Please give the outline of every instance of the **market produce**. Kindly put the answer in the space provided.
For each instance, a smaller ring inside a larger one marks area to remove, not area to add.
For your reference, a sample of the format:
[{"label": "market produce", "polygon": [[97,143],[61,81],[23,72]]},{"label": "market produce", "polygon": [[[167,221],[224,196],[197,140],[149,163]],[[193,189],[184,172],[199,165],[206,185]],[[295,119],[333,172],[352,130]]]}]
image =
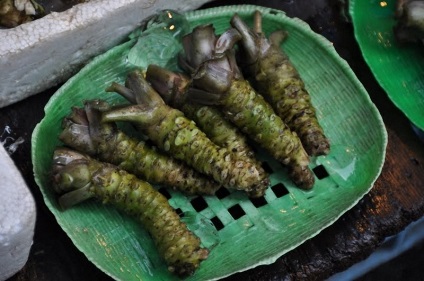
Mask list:
[{"label": "market produce", "polygon": [[135,104],[114,109],[103,113],[102,122],[128,121],[133,123],[157,145],[160,149],[178,159],[183,161],[200,172],[210,176],[227,188],[246,191],[252,197],[262,197],[269,184],[269,179],[264,170],[251,162],[240,159],[226,148],[222,148],[213,143],[195,124],[192,120],[186,118],[182,112],[167,105],[160,96],[148,83],[145,79],[142,72],[137,70],[129,73],[125,86],[114,83],[106,90],[119,93]]},{"label": "market produce", "polygon": [[59,199],[60,204],[65,209],[93,197],[115,206],[138,219],[150,234],[160,254],[168,265],[168,270],[178,275],[191,275],[198,268],[201,261],[206,259],[208,255],[208,250],[201,247],[199,238],[194,235],[180,219],[178,215],[161,193],[157,191],[148,183],[139,179],[135,176],[113,165],[100,162],[78,152],[64,148],[59,148],[54,151],[53,162],[53,185],[55,190],[60,192],[67,191]]},{"label": "market produce", "polygon": [[255,160],[254,152],[247,142],[246,136],[239,131],[234,125],[227,120],[219,109],[213,106],[209,106],[191,102],[187,96],[188,91],[190,91],[191,80],[188,76],[182,73],[173,72],[157,65],[149,65],[146,72],[146,78],[151,84],[154,89],[159,93],[166,103],[173,107],[181,110],[189,119],[193,120],[200,129],[216,144],[222,147],[227,148],[238,156],[243,158],[247,157],[250,159]]},{"label": "market produce", "polygon": [[251,86],[243,77],[236,63],[232,47],[241,36],[232,28],[217,38],[212,25],[203,25],[197,27],[189,34],[183,38],[184,53],[179,58],[181,65],[185,70],[192,74],[193,80],[193,87],[198,89],[190,93],[190,99],[195,102],[218,105],[227,118],[270,153],[275,158],[287,166],[290,177],[297,186],[307,189],[312,188],[315,178],[309,167],[309,157],[305,151],[296,133],[292,132],[282,120],[277,116],[272,108]]},{"label": "market produce", "polygon": [[104,101],[98,100],[86,101],[84,108],[73,107],[70,115],[65,118],[62,123],[63,130],[59,137],[62,142],[66,145],[91,156],[118,166],[123,169],[151,183],[158,184],[173,188],[189,195],[200,194],[212,195],[219,189],[220,185],[212,180],[189,167],[182,162],[174,159],[152,147],[145,142],[134,137],[129,136],[117,128],[116,124],[112,123],[100,123],[101,112],[110,109],[109,104]]},{"label": "market produce", "polygon": [[[295,63],[301,62],[299,70],[303,73],[309,61],[313,63],[305,76],[305,83],[313,82],[313,88],[319,91],[310,94],[319,99],[319,114],[323,119],[334,147],[331,155],[311,159],[310,165],[317,177],[313,191],[298,190],[289,180],[286,169],[253,141],[248,139],[259,159],[264,161],[264,168],[271,172],[272,187],[267,190],[264,198],[250,199],[242,192],[228,192],[222,188],[215,196],[189,196],[173,191],[168,194],[164,189],[160,189],[190,230],[201,239],[201,245],[211,250],[209,256],[196,270],[195,275],[184,280],[217,280],[273,260],[297,247],[333,223],[344,212],[356,204],[361,197],[369,191],[381,171],[382,161],[387,137],[380,117],[364,88],[344,61],[339,57],[330,43],[321,36],[311,31],[305,23],[272,9],[250,6],[219,8],[185,14],[191,27],[201,24],[213,22],[220,33],[227,27],[234,12],[239,12],[249,25],[255,8],[263,12],[263,28],[266,33],[282,26],[289,28],[290,36],[283,46]],[[167,269],[146,229],[140,226],[136,220],[118,211],[112,206],[104,206],[92,199],[67,211],[61,210],[51,184],[51,162],[53,149],[60,143],[57,137],[61,131],[61,122],[73,106],[83,107],[84,101],[95,98],[108,100],[111,106],[126,107],[130,104],[117,94],[105,93],[104,89],[114,81],[124,84],[126,76],[132,69],[139,68],[145,71],[151,63],[156,63],[173,71],[181,71],[174,68],[176,52],[163,54],[158,62],[156,52],[169,41],[156,37],[145,44],[141,52],[150,55],[142,56],[140,65],[131,60],[129,53],[137,51],[135,39],[131,39],[111,49],[88,64],[74,77],[58,89],[46,105],[44,110],[45,116],[34,129],[31,148],[34,179],[39,187],[46,205],[63,231],[81,252],[109,276],[120,280],[145,279],[171,280],[176,278]],[[131,124],[118,122],[103,122],[112,125],[132,136],[141,137]],[[179,51],[181,47],[174,41],[170,46]],[[374,128],[364,136],[365,128]],[[335,112],[335,107],[344,109]]]},{"label": "market produce", "polygon": [[238,30],[242,37],[239,44],[240,50],[238,63],[252,81],[255,87],[273,107],[275,111],[289,127],[293,131],[297,133],[306,151],[311,155],[315,156],[328,154],[330,150],[330,143],[317,119],[316,110],[312,104],[311,97],[305,87],[304,83],[295,67],[280,47],[281,43],[288,34],[281,30],[273,32],[267,40],[262,30],[262,17],[260,12],[256,11],[254,15],[254,29],[249,28],[245,22],[236,14],[231,18],[231,25]]}]

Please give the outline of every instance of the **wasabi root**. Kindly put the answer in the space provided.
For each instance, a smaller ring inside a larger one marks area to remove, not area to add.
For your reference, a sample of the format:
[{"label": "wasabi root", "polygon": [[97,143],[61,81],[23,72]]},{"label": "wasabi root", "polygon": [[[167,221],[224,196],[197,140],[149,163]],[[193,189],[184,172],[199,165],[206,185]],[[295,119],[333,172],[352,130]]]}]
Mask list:
[{"label": "wasabi root", "polygon": [[58,147],[54,154],[53,163],[53,185],[55,190],[68,191],[59,198],[59,202],[64,209],[68,208],[76,204],[93,197],[105,203],[113,205],[121,210],[138,219],[150,234],[160,254],[168,266],[169,271],[181,276],[191,275],[199,266],[201,262],[207,258],[209,251],[201,247],[200,239],[193,234],[183,222],[164,196],[153,188],[150,184],[123,170],[110,164],[100,162],[78,152]]},{"label": "wasabi root", "polygon": [[219,109],[213,106],[208,106],[190,102],[187,96],[191,83],[190,78],[184,74],[173,72],[156,65],[149,65],[146,72],[146,79],[161,96],[167,104],[182,111],[189,119],[193,120],[196,124],[215,144],[228,149],[239,157],[246,158],[256,161],[253,150],[247,142],[246,136],[239,131],[232,123],[227,120]]},{"label": "wasabi root", "polygon": [[145,142],[129,136],[117,128],[116,124],[112,123],[100,123],[101,112],[111,108],[105,101],[98,100],[86,101],[84,108],[73,108],[71,114],[64,119],[62,123],[63,130],[58,138],[66,145],[91,156],[118,166],[123,169],[151,183],[164,185],[166,187],[171,187],[184,193],[190,195],[198,194],[203,195],[212,195],[219,189],[220,185],[202,174],[196,171],[182,162],[174,159],[152,147]]},{"label": "wasabi root", "polygon": [[179,58],[181,67],[192,74],[193,80],[193,89],[189,96],[194,102],[218,105],[224,113],[228,119],[270,153],[276,159],[288,167],[289,176],[298,187],[308,189],[313,186],[315,179],[313,174],[309,167],[309,157],[305,151],[296,133],[292,132],[261,95],[258,94],[244,78],[236,63],[232,47],[240,38],[240,34],[232,28],[217,38],[211,25],[197,26],[190,34],[183,37],[183,46],[184,52]]},{"label": "wasabi root", "polygon": [[252,197],[258,197],[263,196],[269,184],[269,177],[262,168],[250,162],[238,158],[227,149],[219,147],[208,138],[195,124],[192,120],[186,118],[182,112],[166,105],[158,93],[148,84],[141,71],[132,71],[128,76],[125,86],[114,83],[106,90],[117,92],[136,104],[109,111],[103,113],[102,122],[127,121],[132,122],[162,150],[175,158],[185,162],[192,167],[200,172],[212,177],[217,182],[230,189],[242,190]]},{"label": "wasabi root", "polygon": [[318,121],[315,108],[313,107],[310,96],[298,72],[280,47],[281,43],[287,34],[280,30],[271,34],[268,41],[262,31],[262,19],[260,11],[256,11],[254,17],[254,28],[250,29],[236,13],[231,20],[231,25],[239,31],[243,38],[239,42],[240,50],[239,63],[241,67],[253,81],[253,84],[257,89],[273,107],[275,111],[289,127],[293,131],[297,133],[305,149],[309,155],[315,156],[328,154],[330,149],[330,143]]}]

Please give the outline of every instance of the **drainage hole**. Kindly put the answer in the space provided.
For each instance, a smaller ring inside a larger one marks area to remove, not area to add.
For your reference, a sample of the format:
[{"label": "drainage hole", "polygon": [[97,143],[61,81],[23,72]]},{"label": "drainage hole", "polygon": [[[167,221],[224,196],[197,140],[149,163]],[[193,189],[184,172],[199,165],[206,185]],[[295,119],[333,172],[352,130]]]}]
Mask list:
[{"label": "drainage hole", "polygon": [[207,208],[208,207],[207,203],[204,199],[203,197],[199,196],[190,201],[191,204],[196,211],[199,212]]},{"label": "drainage hole", "polygon": [[219,199],[222,199],[228,196],[229,194],[230,196],[230,192],[226,188],[222,187],[215,192],[215,196]]},{"label": "drainage hole", "polygon": [[250,200],[255,207],[258,208],[263,206],[267,204],[268,203],[265,198],[265,197],[261,196],[263,197],[254,198],[250,198]]},{"label": "drainage hole", "polygon": [[216,216],[212,218],[211,217],[211,221],[216,229],[218,231],[224,228],[224,225],[220,219]]},{"label": "drainage hole", "polygon": [[236,220],[245,215],[246,214],[244,210],[243,210],[239,204],[236,204],[228,209],[228,210],[232,217]]},{"label": "drainage hole", "polygon": [[286,187],[282,183],[278,183],[270,188],[272,189],[272,190],[277,198],[283,197],[289,193]]},{"label": "drainage hole", "polygon": [[322,179],[328,177],[329,175],[327,171],[323,165],[320,165],[314,168],[313,169],[314,174],[316,175],[318,179]]}]

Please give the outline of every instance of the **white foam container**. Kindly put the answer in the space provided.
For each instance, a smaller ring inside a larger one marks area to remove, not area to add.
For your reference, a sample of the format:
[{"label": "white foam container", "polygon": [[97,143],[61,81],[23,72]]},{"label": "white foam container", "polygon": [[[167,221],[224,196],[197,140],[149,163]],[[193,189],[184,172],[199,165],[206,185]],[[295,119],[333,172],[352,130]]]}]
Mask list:
[{"label": "white foam container", "polygon": [[174,1],[160,0],[92,0],[85,3],[79,4],[63,12],[53,12],[42,18],[11,29],[0,29],[0,76],[3,80],[0,84],[0,108],[11,104],[52,87],[66,80],[75,73],[90,59],[122,41],[129,33],[140,25],[143,19],[163,9],[172,9],[178,11],[192,10],[212,0],[178,0]]}]

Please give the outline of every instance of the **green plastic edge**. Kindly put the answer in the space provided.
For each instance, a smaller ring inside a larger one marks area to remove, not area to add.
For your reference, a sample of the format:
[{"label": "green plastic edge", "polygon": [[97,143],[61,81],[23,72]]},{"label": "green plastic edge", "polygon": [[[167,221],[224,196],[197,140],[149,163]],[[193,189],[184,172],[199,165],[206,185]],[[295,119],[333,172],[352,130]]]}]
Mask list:
[{"label": "green plastic edge", "polygon": [[418,119],[409,111],[404,108],[397,98],[390,94],[390,90],[383,79],[378,75],[376,73],[376,66],[370,62],[370,58],[367,53],[363,46],[364,42],[361,35],[360,35],[355,23],[357,22],[355,15],[354,17],[355,11],[355,0],[349,0],[349,15],[352,20],[354,29],[354,35],[357,41],[362,53],[364,59],[372,71],[374,77],[380,85],[384,90],[391,101],[412,123],[420,129],[424,131],[424,119]]},{"label": "green plastic edge", "polygon": [[[112,278],[116,280],[121,280],[115,276],[106,270],[96,261],[95,257],[86,254],[81,248],[78,243],[75,243],[74,239],[68,236],[71,240],[76,248],[85,255],[87,259],[103,272]],[[54,209],[55,206],[48,200],[48,194],[44,190],[40,188],[44,201],[44,202],[50,211]],[[47,112],[51,108],[58,96],[55,92],[44,107],[44,112]],[[42,125],[41,121],[35,127],[32,134],[32,139],[37,135]],[[95,57],[89,61],[88,65],[102,59],[102,56],[106,56],[107,52]],[[31,156],[34,160],[36,156],[35,147],[36,142],[31,142]],[[64,83],[62,87],[66,87],[66,85],[70,84],[75,80],[79,78],[73,75],[68,81]],[[131,40],[128,41],[119,45],[113,48],[125,48],[127,44],[131,44]],[[55,220],[59,224],[62,229],[66,229],[59,219],[54,215]],[[84,67],[77,73],[83,73],[90,68],[88,67]],[[35,181],[38,186],[42,186],[42,184],[38,178],[35,178]],[[37,167],[33,162],[33,172],[35,176]],[[56,212],[60,212],[59,210]]]},{"label": "green plastic edge", "polygon": [[[336,221],[347,211],[359,202],[365,194],[369,192],[378,178],[383,167],[386,153],[386,149],[388,138],[384,123],[377,108],[371,100],[366,90],[359,81],[354,73],[350,68],[347,62],[339,56],[333,46],[327,39],[311,30],[309,25],[303,21],[297,18],[291,18],[295,21],[302,27],[305,32],[323,48],[325,48],[329,55],[343,66],[343,70],[346,74],[369,102],[369,105],[378,118],[383,139],[383,144],[381,153],[382,157],[378,167],[378,171],[370,184],[370,187],[360,196],[345,211],[341,213],[326,225],[303,241],[286,250],[243,269],[238,272],[244,271],[262,265],[274,263],[278,258],[302,244],[305,241],[317,235],[324,229]],[[253,5],[231,5],[202,10],[187,12],[185,14],[189,20],[192,20],[206,16],[211,17],[216,14],[232,14],[235,12],[251,12],[255,10],[259,10],[263,13],[270,13],[272,17],[278,18],[280,16],[286,14],[282,11]],[[106,274],[116,280],[121,280],[108,272],[90,256],[83,252],[78,245],[74,243],[78,250],[84,253],[88,260],[94,264]],[[46,205],[50,208],[54,206],[47,200],[47,195],[42,189],[42,194]],[[45,106],[44,111],[47,112],[54,101],[55,94]],[[34,142],[31,143],[31,155],[34,160],[35,153],[34,149],[35,147]],[[33,136],[37,134],[40,128],[40,124],[37,124],[33,132]],[[106,53],[93,58],[90,63],[101,59]],[[229,276],[237,272],[233,272],[210,280],[215,280]],[[77,77],[71,77],[64,85],[70,84]],[[84,73],[86,68],[82,68],[79,73]],[[37,178],[35,182],[39,185],[41,184]],[[62,227],[61,223],[58,220],[58,224]],[[35,173],[36,165],[33,168]],[[119,46],[129,43],[129,41]]]}]

